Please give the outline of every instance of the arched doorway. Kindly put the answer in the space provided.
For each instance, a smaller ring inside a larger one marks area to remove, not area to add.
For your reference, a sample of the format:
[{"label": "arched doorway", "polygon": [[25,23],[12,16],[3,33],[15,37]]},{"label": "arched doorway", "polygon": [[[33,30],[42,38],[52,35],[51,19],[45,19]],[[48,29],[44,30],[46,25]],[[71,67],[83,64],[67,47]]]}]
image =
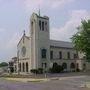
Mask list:
[{"label": "arched doorway", "polygon": [[25,72],[25,65],[26,64],[22,63],[22,71]]},{"label": "arched doorway", "polygon": [[75,69],[75,64],[73,63],[71,63],[70,66],[71,71],[74,71]]},{"label": "arched doorway", "polygon": [[19,63],[19,70],[21,73],[21,63]]},{"label": "arched doorway", "polygon": [[55,67],[59,65],[55,62],[54,62],[52,67]]},{"label": "arched doorway", "polygon": [[80,70],[79,63],[77,63],[76,66],[76,71],[79,72]]},{"label": "arched doorway", "polygon": [[28,62],[26,62],[26,72],[28,72]]},{"label": "arched doorway", "polygon": [[67,69],[67,63],[63,63],[62,66],[65,72]]}]

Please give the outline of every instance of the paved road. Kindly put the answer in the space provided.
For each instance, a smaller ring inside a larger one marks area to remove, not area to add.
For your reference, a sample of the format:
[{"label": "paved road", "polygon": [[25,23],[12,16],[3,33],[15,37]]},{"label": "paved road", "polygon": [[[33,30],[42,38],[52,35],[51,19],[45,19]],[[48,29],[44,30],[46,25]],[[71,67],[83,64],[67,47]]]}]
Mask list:
[{"label": "paved road", "polygon": [[21,82],[9,81],[1,79],[0,80],[0,90],[90,90],[90,89],[86,88],[83,88],[79,86],[84,83],[89,80],[90,80],[88,76],[80,76],[76,77],[74,76],[71,78],[66,78],[62,80],[53,80],[45,82],[31,82],[25,83]]}]

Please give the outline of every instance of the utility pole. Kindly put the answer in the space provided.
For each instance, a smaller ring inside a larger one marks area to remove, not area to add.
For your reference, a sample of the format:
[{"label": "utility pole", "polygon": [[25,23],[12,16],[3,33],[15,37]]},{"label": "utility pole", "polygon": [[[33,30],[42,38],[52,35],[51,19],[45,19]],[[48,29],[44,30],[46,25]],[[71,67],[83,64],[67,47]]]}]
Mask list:
[{"label": "utility pole", "polygon": [[19,62],[19,52],[18,50],[17,54],[18,66],[18,76],[20,74],[19,69],[20,71]]}]

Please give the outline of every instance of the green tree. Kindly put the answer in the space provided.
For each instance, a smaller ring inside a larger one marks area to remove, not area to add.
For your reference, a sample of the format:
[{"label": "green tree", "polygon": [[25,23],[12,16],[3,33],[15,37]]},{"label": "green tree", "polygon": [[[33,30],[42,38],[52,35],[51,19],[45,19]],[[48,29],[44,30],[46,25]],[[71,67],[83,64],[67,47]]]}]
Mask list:
[{"label": "green tree", "polygon": [[81,25],[77,27],[77,31],[78,30],[76,34],[74,34],[72,38],[71,38],[74,45],[75,49],[85,54],[86,58],[87,61],[90,62],[90,20],[82,20],[81,23]]},{"label": "green tree", "polygon": [[6,62],[1,62],[0,65],[0,67],[8,66],[8,63]]}]

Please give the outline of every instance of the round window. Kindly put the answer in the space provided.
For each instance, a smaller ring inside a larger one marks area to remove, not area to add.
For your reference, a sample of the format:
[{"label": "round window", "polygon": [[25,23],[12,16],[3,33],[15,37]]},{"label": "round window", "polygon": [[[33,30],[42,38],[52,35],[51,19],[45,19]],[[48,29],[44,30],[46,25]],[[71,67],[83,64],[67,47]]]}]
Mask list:
[{"label": "round window", "polygon": [[23,46],[21,52],[23,57],[24,55],[25,57],[26,52],[26,48],[27,47]]}]

